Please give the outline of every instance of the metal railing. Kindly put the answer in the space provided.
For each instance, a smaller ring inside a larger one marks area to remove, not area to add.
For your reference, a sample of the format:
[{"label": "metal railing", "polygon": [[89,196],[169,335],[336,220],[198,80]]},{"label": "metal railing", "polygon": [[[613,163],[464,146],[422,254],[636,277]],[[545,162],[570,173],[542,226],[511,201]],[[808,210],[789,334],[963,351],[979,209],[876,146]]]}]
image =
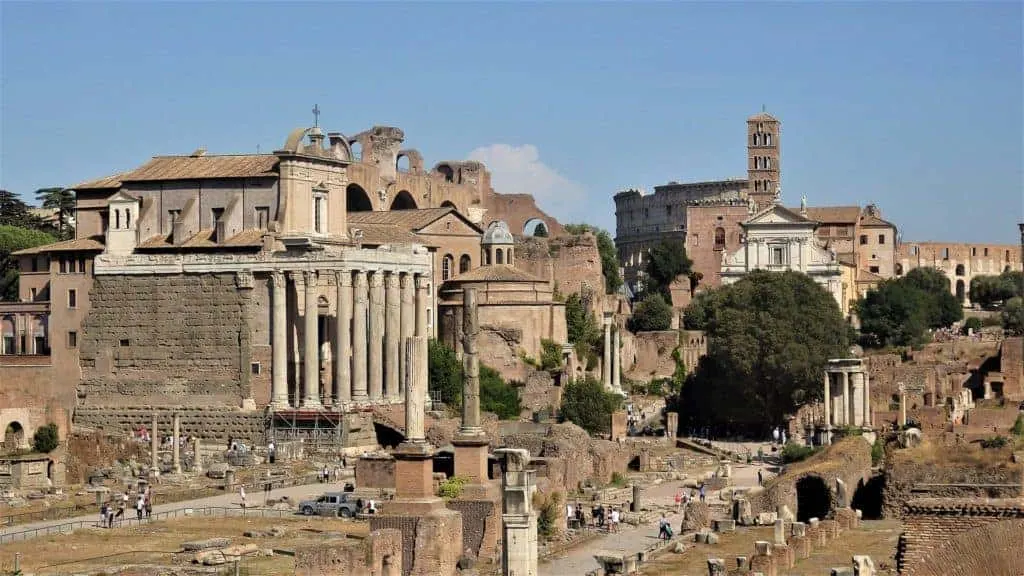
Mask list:
[{"label": "metal railing", "polygon": [[[9,527],[36,522],[58,520],[99,513],[100,506],[94,503],[55,507],[40,511],[6,515],[0,518],[0,527]],[[157,497],[167,504],[216,496],[224,494],[226,489],[225,485],[179,490],[165,494],[158,494]],[[273,489],[277,489],[318,483],[316,473],[307,475],[271,478],[269,482]],[[268,481],[263,480],[235,484],[233,488],[244,487],[248,490],[262,490]]]},{"label": "metal railing", "polygon": [[[171,510],[152,513],[150,517],[139,520],[136,516],[125,516],[114,521],[113,527],[119,528],[143,525],[154,521],[191,517],[261,517],[279,518],[296,516],[298,512],[291,510],[278,510],[267,508],[248,508],[217,506],[184,506]],[[94,520],[82,520],[0,534],[0,544],[35,538],[41,536],[67,534],[83,528],[101,528],[105,527],[95,518]],[[328,518],[330,517],[313,516],[308,518]]]}]

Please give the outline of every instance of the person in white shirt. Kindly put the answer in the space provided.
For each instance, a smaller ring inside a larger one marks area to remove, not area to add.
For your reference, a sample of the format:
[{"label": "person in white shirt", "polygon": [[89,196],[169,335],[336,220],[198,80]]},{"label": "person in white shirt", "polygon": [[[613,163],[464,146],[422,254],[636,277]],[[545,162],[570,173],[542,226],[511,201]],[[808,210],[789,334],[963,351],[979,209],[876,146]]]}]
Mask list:
[{"label": "person in white shirt", "polygon": [[243,509],[246,508],[246,495],[245,491],[244,486],[240,487],[240,491],[241,505]]},{"label": "person in white shirt", "polygon": [[618,525],[620,521],[620,513],[618,509],[613,509],[610,516],[609,530],[612,532],[618,532]]},{"label": "person in white shirt", "polygon": [[370,499],[368,504],[367,509],[368,514],[375,514],[376,510],[376,504],[374,500]]}]

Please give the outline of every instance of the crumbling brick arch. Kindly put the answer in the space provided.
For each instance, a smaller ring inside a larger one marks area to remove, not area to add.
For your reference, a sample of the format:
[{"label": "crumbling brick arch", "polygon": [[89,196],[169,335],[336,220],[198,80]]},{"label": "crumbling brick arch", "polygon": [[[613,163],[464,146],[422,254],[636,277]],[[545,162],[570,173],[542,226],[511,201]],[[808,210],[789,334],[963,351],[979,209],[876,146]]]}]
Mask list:
[{"label": "crumbling brick arch", "polygon": [[1019,518],[989,524],[956,536],[943,545],[929,552],[919,566],[911,572],[915,576],[938,576],[1013,575],[1020,574],[1024,567],[1024,519]]},{"label": "crumbling brick arch", "polygon": [[3,452],[10,452],[26,448],[28,447],[26,431],[20,422],[15,420],[11,420],[4,425],[3,448]]},{"label": "crumbling brick arch", "polygon": [[[423,158],[419,151],[415,149],[403,149],[398,152],[396,159],[396,167],[399,171],[403,171],[413,173],[422,173],[424,164]],[[401,163],[403,159],[407,162],[407,167],[402,167]]]},{"label": "crumbling brick arch", "polygon": [[795,481],[794,488],[796,495],[796,513],[798,521],[807,522],[811,518],[825,519],[830,514],[834,507],[834,494],[826,479],[816,474],[806,474]]},{"label": "crumbling brick arch", "polygon": [[413,210],[418,207],[416,202],[411,193],[407,190],[402,190],[395,195],[390,207],[389,210]]},{"label": "crumbling brick arch", "polygon": [[351,183],[346,187],[346,208],[347,212],[372,211],[374,208],[372,200],[369,194],[359,184]]},{"label": "crumbling brick arch", "polygon": [[457,183],[456,178],[456,170],[449,164],[451,163],[443,162],[438,164],[434,167],[433,172],[442,176],[446,182],[453,183]]}]

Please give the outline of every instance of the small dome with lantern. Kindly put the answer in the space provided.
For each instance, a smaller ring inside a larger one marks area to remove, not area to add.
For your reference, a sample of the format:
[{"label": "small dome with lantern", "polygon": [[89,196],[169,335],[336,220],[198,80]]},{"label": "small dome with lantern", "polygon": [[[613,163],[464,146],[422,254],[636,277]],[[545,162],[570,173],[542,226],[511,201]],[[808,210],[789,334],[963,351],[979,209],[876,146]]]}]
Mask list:
[{"label": "small dome with lantern", "polygon": [[482,259],[484,266],[497,265],[511,266],[514,262],[514,239],[506,222],[498,220],[491,223],[484,233],[481,241]]}]

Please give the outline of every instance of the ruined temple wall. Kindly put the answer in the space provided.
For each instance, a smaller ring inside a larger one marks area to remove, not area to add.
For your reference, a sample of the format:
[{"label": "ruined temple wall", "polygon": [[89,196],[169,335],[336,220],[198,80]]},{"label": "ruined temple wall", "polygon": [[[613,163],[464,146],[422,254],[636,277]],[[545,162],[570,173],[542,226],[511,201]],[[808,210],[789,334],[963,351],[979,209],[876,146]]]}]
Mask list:
[{"label": "ruined temple wall", "polygon": [[486,209],[485,222],[489,223],[496,220],[504,220],[509,226],[510,231],[517,236],[524,234],[524,228],[531,219],[538,219],[544,222],[550,237],[556,237],[565,234],[563,226],[553,217],[546,213],[537,206],[534,197],[529,194],[501,194],[492,192],[484,197],[481,205]]},{"label": "ruined temple wall", "polygon": [[1000,350],[1000,365],[1004,380],[1003,395],[1007,400],[1016,401],[1024,400],[1024,337],[1012,337],[1003,341]]},{"label": "ruined temple wall", "polygon": [[266,441],[266,420],[262,413],[221,407],[170,407],[162,406],[106,407],[80,406],[75,411],[73,418],[75,426],[102,430],[110,434],[119,434],[125,437],[142,426],[150,428],[153,412],[157,413],[158,420],[157,429],[160,435],[172,433],[173,414],[180,414],[180,433],[198,437],[204,441],[222,445],[227,448],[229,438],[246,441],[252,445],[264,445]]},{"label": "ruined temple wall", "polygon": [[605,294],[605,285],[600,254],[598,250],[596,236],[590,233],[579,235],[571,235],[549,238],[518,238],[516,245],[516,267],[531,273],[544,280],[553,280],[559,293],[565,296],[575,293],[590,293],[601,296]]},{"label": "ruined temple wall", "polygon": [[[671,377],[675,370],[675,362],[671,354],[680,344],[680,332],[675,330],[668,331],[642,332],[634,334],[635,349],[634,356],[631,360],[632,367],[627,376],[631,379],[645,381],[655,378]],[[694,365],[687,364],[688,368],[693,371]]]},{"label": "ruined temple wall", "polygon": [[[83,376],[79,391],[91,405],[124,406],[158,404],[172,397],[177,404],[238,406],[242,398],[252,397],[250,379],[253,339],[253,307],[259,307],[261,316],[268,316],[267,303],[260,298],[253,300],[251,290],[238,288],[234,274],[180,274],[158,275],[96,276],[90,297],[92,309],[84,323],[81,341],[81,360]],[[267,340],[266,329],[256,331],[257,341]],[[259,284],[266,292],[265,283]]]}]

